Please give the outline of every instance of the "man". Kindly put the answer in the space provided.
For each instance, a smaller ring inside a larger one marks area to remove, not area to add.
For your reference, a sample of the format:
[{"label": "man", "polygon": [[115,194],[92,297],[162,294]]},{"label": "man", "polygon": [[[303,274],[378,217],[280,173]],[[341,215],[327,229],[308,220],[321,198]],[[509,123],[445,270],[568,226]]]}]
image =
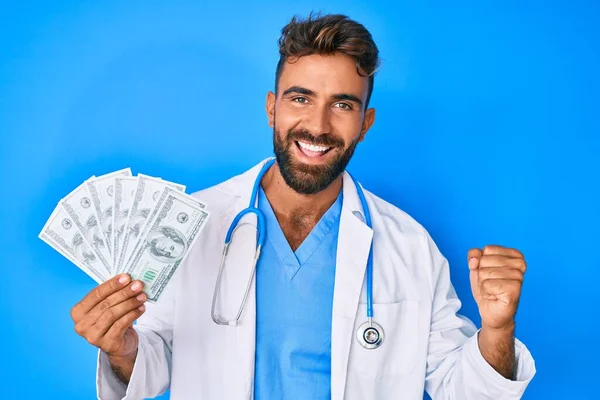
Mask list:
[{"label": "man", "polygon": [[[71,310],[77,332],[100,349],[97,384],[100,399],[139,399],[158,395],[171,387],[171,399],[422,399],[424,389],[435,399],[519,399],[536,371],[531,355],[514,336],[515,315],[526,265],[520,251],[499,246],[471,249],[467,255],[473,293],[483,321],[480,330],[456,312],[461,307],[449,279],[449,265],[423,227],[397,208],[365,190],[366,204],[362,203],[351,177],[344,171],[358,143],[364,139],[375,118],[375,110],[368,107],[379,53],[367,29],[344,16],[332,15],[291,21],[282,31],[274,94],[269,92],[266,103],[268,122],[272,128],[276,163],[268,169],[258,186],[258,207],[265,216],[266,238],[254,278],[252,266],[256,242],[255,219],[248,216],[235,234],[221,279],[217,279],[225,235],[234,217],[249,204],[254,183],[264,162],[239,176],[194,195],[210,204],[212,215],[206,228],[158,302],[146,305],[141,283],[121,274],[96,288]],[[381,326],[383,339],[375,349],[362,346],[378,336],[372,331],[360,331],[367,317],[365,270],[373,244],[373,321]],[[233,320],[240,309],[249,278],[252,284],[238,323],[218,325],[211,318],[212,310],[227,320]],[[372,228],[366,224],[366,207],[370,211]]]}]

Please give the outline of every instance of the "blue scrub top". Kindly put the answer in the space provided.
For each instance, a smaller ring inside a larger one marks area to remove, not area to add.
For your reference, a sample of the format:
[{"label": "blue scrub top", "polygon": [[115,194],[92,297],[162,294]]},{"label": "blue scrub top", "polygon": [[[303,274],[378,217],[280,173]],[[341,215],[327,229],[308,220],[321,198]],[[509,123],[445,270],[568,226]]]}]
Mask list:
[{"label": "blue scrub top", "polygon": [[336,256],[340,215],[342,207],[342,192],[297,250],[293,252],[282,231],[262,187],[259,191],[258,207],[266,216],[266,240],[256,269],[256,344],[254,394],[254,399],[329,399],[331,395],[331,328]]}]

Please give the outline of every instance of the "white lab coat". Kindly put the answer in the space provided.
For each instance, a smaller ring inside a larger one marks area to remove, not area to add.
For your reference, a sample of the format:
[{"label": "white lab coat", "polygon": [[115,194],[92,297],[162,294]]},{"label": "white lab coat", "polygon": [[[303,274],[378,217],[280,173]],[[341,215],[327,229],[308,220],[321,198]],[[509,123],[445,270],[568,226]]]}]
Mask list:
[{"label": "white lab coat", "polygon": [[[345,173],[343,179],[343,204],[340,221],[331,334],[331,394],[333,400],[351,399],[422,399],[425,388],[433,399],[479,400],[484,399],[519,399],[535,373],[534,361],[525,346],[517,339],[515,349],[518,362],[517,381],[502,378],[483,358],[478,347],[476,329],[471,321],[456,314],[461,304],[450,281],[448,263],[423,227],[402,211],[367,191],[365,193],[372,217],[373,231],[365,224],[360,202],[351,178]],[[135,326],[140,338],[138,353],[130,383],[127,387],[114,376],[103,352],[98,355],[97,390],[99,399],[139,399],[157,396],[170,388],[172,400],[205,399],[249,399],[253,398],[256,306],[253,284],[239,325],[235,327],[216,325],[211,318],[212,297],[222,253],[225,234],[234,216],[248,205],[253,184],[263,162],[250,170],[216,186],[193,195],[207,203],[212,215],[188,257],[173,277],[158,304],[151,304]],[[223,318],[232,319],[239,307],[249,276],[255,248],[255,218],[250,216],[236,233],[229,253],[216,310]],[[357,327],[366,320],[365,272],[370,243],[374,239],[374,319],[385,329],[385,340],[379,349],[371,350],[363,349],[356,340]]]}]

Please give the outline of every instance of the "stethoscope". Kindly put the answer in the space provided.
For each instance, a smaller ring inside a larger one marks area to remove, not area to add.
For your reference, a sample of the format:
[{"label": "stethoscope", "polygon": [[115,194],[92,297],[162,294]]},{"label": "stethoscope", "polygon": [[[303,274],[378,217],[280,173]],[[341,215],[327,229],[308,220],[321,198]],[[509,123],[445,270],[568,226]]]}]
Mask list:
[{"label": "stethoscope", "polygon": [[[215,323],[221,325],[237,326],[240,319],[248,297],[265,237],[265,215],[255,206],[260,184],[265,173],[274,163],[276,159],[270,159],[261,169],[254,183],[250,200],[249,206],[241,211],[233,220],[227,232],[220,266],[214,290],[211,311],[212,318]],[[228,321],[220,319],[215,313],[216,301],[229,246],[239,222],[247,214],[255,214],[257,218],[257,244],[250,278],[247,284],[242,302],[234,319]],[[366,270],[366,300],[367,320],[358,327],[356,337],[360,345],[366,349],[376,349],[381,345],[384,339],[384,329],[373,320],[372,288],[373,284],[373,241],[371,241]],[[365,221],[368,227],[372,229],[371,215],[362,189],[358,182],[350,175],[355,185],[365,217]]]}]

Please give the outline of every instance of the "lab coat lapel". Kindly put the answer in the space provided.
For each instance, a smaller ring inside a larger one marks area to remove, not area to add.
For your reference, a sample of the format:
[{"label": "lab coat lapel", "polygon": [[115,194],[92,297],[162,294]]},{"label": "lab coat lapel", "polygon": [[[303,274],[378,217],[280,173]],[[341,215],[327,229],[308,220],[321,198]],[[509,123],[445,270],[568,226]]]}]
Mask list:
[{"label": "lab coat lapel", "polygon": [[[343,205],[341,214],[338,239],[332,319],[331,362],[331,387],[333,400],[342,400],[344,396],[351,340],[355,340],[354,323],[365,276],[366,265],[373,233],[371,229],[364,223],[364,214],[353,182],[348,173],[343,174]],[[223,304],[216,310],[222,315],[232,319],[241,304],[244,291],[250,275],[250,271],[256,243],[256,218],[247,217],[242,220],[241,227],[234,235],[234,240],[229,250],[217,304]],[[251,398],[253,394],[255,355],[256,308],[255,279],[253,279],[247,302],[238,326],[233,329],[235,333],[228,331],[232,338],[232,344],[227,355],[227,367],[234,371],[236,383],[230,386],[230,398]],[[232,221],[239,212],[248,206],[254,182],[265,160],[245,173],[232,179],[224,188],[239,197],[220,215],[221,237],[224,238]]]},{"label": "lab coat lapel", "polygon": [[374,233],[364,222],[364,213],[354,184],[348,173],[344,173],[343,182],[343,205],[340,220],[337,251],[332,320],[331,359],[331,388],[332,400],[342,400],[344,396],[351,340],[355,337],[354,327],[357,309],[365,277],[366,266],[372,238]]},{"label": "lab coat lapel", "polygon": [[[247,214],[238,224],[239,228],[235,231],[227,256],[217,300],[217,313],[225,319],[232,320],[239,310],[248,282],[251,278],[253,261],[255,256],[256,240],[256,216]],[[226,369],[234,378],[236,382],[226,389],[229,398],[248,399],[253,396],[253,389],[255,358],[256,303],[255,292],[255,280],[253,276],[248,298],[237,327],[225,327],[228,342],[228,349]],[[264,162],[262,162],[245,173],[231,179],[223,188],[238,197],[220,216],[221,236],[224,240],[228,229],[236,215],[242,210],[248,207],[254,182]]]}]

